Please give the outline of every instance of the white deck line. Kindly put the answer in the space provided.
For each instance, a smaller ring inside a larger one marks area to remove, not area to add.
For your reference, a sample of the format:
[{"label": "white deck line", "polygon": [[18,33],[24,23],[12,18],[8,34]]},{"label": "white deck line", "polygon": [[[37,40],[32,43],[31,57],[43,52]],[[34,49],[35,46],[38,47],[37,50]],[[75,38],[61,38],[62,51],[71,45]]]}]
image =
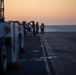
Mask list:
[{"label": "white deck line", "polygon": [[41,35],[40,38],[42,48],[43,54],[44,58],[43,56],[44,60],[46,69],[48,75],[52,75],[51,74],[49,66],[47,59],[45,52],[44,46],[43,43]]}]

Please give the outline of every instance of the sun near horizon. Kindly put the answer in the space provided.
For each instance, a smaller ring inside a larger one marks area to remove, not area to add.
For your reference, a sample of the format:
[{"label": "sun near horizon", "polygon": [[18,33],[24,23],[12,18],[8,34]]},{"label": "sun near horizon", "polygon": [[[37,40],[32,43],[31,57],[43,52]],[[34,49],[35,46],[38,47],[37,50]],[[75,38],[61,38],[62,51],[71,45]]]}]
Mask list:
[{"label": "sun near horizon", "polygon": [[32,21],[30,20],[38,21],[39,23],[43,22],[47,25],[58,24],[75,24],[76,26],[76,0],[6,0],[4,1],[5,3],[5,19],[6,21],[10,20],[14,20],[25,21],[23,20],[28,21]]}]

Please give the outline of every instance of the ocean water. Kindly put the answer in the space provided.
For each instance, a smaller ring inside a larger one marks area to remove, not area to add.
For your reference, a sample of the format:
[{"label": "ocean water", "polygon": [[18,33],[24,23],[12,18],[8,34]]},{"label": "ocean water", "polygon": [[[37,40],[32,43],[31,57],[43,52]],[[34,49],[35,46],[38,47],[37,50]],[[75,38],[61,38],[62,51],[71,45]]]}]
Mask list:
[{"label": "ocean water", "polygon": [[43,31],[48,32],[76,32],[76,25],[56,25],[50,26],[52,25],[46,25],[45,28],[45,30]]}]

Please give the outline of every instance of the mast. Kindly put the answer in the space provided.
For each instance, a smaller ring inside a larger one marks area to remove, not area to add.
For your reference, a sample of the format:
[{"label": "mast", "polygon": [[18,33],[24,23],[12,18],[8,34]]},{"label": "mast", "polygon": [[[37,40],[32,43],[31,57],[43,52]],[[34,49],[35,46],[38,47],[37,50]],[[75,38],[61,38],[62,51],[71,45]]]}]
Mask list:
[{"label": "mast", "polygon": [[0,0],[0,22],[4,22],[4,0]]}]

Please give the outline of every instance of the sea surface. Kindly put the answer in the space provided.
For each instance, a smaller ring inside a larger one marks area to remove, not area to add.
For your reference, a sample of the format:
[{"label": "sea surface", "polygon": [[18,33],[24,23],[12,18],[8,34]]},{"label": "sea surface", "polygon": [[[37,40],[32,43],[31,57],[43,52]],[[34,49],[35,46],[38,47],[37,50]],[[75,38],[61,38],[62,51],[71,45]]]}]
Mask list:
[{"label": "sea surface", "polygon": [[76,25],[45,25],[45,30],[43,31],[48,32],[76,32]]}]

